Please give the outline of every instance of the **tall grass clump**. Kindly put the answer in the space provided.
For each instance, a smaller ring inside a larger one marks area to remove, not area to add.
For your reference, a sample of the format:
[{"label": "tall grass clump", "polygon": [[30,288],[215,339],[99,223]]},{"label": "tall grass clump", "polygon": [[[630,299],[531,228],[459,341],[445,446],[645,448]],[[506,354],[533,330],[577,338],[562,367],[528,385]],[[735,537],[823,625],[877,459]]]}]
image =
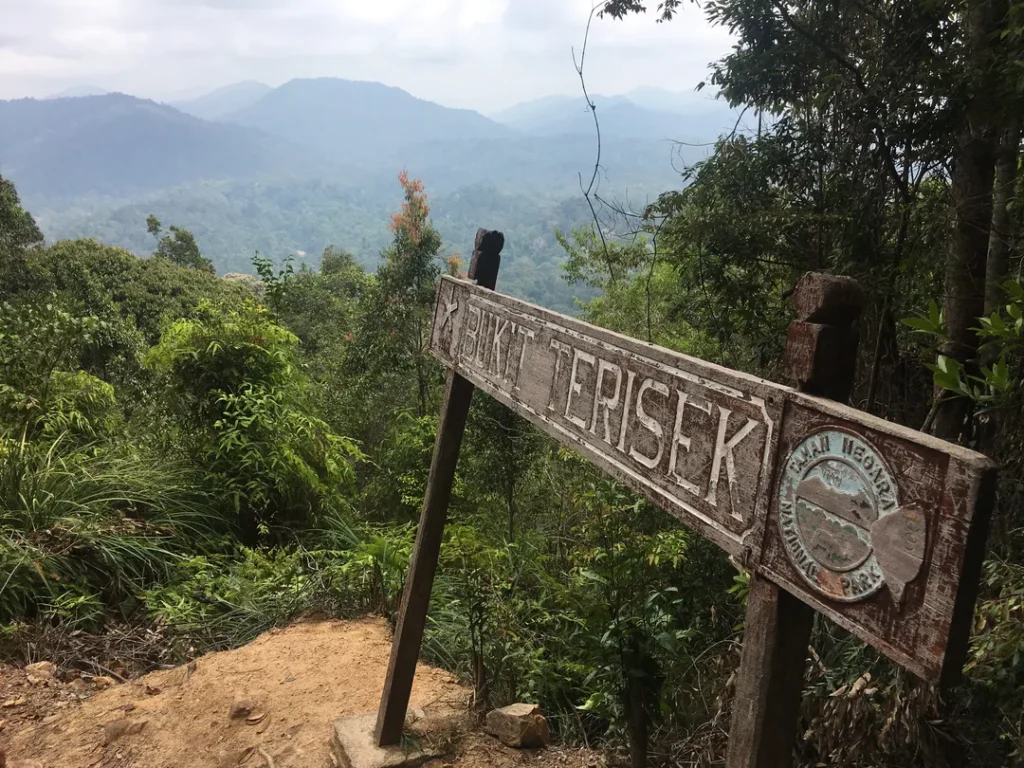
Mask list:
[{"label": "tall grass clump", "polygon": [[136,450],[74,446],[61,437],[48,442],[32,442],[7,435],[0,436],[0,622],[49,618],[95,628],[106,618],[128,618],[138,609],[141,592],[167,577],[176,562],[214,543],[223,526],[189,471]]}]

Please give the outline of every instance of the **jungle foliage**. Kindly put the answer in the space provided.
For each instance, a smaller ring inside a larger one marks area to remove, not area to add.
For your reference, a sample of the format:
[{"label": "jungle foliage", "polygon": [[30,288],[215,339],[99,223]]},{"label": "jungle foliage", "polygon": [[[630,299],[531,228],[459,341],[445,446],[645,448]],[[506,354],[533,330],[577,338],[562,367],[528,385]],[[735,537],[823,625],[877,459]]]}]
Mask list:
[{"label": "jungle foliage", "polygon": [[[223,279],[211,274],[190,232],[156,226],[155,257],[145,258],[85,239],[47,245],[9,182],[0,181],[0,621],[8,654],[55,637],[131,637],[123,627],[141,627],[161,640],[124,655],[132,668],[246,641],[267,627],[304,613],[395,615],[427,478],[445,377],[424,348],[435,281],[465,265],[443,247],[423,184],[402,174],[402,199],[374,274],[343,249],[326,248],[317,270],[268,255],[253,259],[259,280]],[[722,136],[710,158],[688,169],[680,184],[637,212],[598,206],[595,224],[549,233],[564,251],[564,277],[586,300],[576,310],[590,322],[778,381],[791,290],[802,273],[818,269],[856,276],[867,290],[854,406],[992,454],[1001,466],[1000,496],[964,683],[949,702],[825,619],[814,627],[797,755],[804,766],[1000,766],[1020,763],[1024,743],[1024,323],[1018,182],[1019,10],[1014,4],[883,0],[827,5],[755,0],[715,0],[706,11],[737,34],[737,48],[714,68],[712,80],[732,103],[763,114],[758,131]],[[425,655],[471,682],[480,706],[526,699],[541,703],[562,740],[600,744],[637,766],[722,764],[748,577],[718,551],[479,393],[471,410],[431,607]],[[643,9],[639,0],[612,1],[604,7],[612,17]],[[678,3],[665,2],[659,16],[669,21]]]}]

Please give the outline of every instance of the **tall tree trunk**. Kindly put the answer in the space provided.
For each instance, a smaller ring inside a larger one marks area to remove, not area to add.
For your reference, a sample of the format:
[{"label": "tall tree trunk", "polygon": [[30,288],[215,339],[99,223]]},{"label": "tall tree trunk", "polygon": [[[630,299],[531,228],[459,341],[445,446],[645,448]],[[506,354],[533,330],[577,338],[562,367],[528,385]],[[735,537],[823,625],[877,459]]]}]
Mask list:
[{"label": "tall tree trunk", "polygon": [[[974,328],[985,307],[985,284],[990,226],[992,222],[992,198],[995,164],[994,108],[998,108],[997,88],[991,88],[996,74],[994,60],[998,43],[997,32],[1006,15],[1006,3],[1001,0],[969,0],[966,15],[968,76],[973,75],[972,92],[965,107],[962,125],[954,152],[954,166],[951,189],[955,213],[954,237],[946,265],[944,309],[949,341],[941,352],[968,366],[976,362],[978,340]],[[966,398],[946,396],[938,408],[933,424],[935,435],[950,440],[960,439],[971,404]]]},{"label": "tall tree trunk", "polygon": [[[986,274],[986,287],[984,313],[989,316],[1004,304],[1005,298],[1001,285],[1007,278],[1014,241],[1014,215],[1009,206],[1015,198],[1018,173],[1019,148],[1021,136],[1021,124],[1018,115],[1011,115],[1000,137],[996,151],[995,184],[991,227]],[[975,448],[990,454],[997,449],[1000,430],[1005,423],[1001,420],[990,416],[979,420],[978,429],[975,436]],[[996,362],[999,352],[995,344],[981,351],[981,364],[990,366]],[[1005,519],[996,524],[1002,527]]]},{"label": "tall tree trunk", "polygon": [[903,192],[900,203],[900,216],[896,242],[893,253],[892,264],[889,273],[886,291],[880,311],[872,356],[872,363],[869,377],[868,390],[864,410],[873,414],[881,373],[881,367],[884,345],[885,334],[889,332],[895,335],[891,312],[896,286],[896,278],[903,258],[909,227],[911,209],[910,196],[906,191],[910,166],[909,162],[904,166],[903,181]]},{"label": "tall tree trunk", "polygon": [[514,486],[510,485],[507,494],[508,528],[508,537],[509,543],[514,542],[515,522],[515,499]]},{"label": "tall tree trunk", "polygon": [[996,157],[995,184],[991,229],[989,240],[986,278],[985,313],[990,314],[1003,304],[1004,296],[999,286],[1007,278],[1014,235],[1014,218],[1009,207],[1015,196],[1018,173],[1018,164],[1021,130],[1019,117],[1014,115],[1009,118],[1009,124],[1001,135]]},{"label": "tall tree trunk", "polygon": [[[478,606],[471,610],[470,628],[471,638],[471,658],[474,680],[474,710],[481,715],[490,708],[490,683],[484,653],[484,619],[482,613],[484,609]],[[472,615],[475,610],[481,614],[474,619]]]}]

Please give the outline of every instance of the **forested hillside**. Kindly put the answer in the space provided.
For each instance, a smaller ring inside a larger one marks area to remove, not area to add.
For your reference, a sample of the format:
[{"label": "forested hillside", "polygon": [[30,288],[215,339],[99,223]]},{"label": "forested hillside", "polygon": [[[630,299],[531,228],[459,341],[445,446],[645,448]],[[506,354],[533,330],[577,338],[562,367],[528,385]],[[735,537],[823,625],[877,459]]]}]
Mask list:
[{"label": "forested hillside", "polygon": [[[574,297],[591,293],[572,288],[560,277],[563,252],[554,239],[554,228],[566,230],[593,219],[580,194],[580,180],[592,172],[598,151],[582,98],[563,98],[544,105],[546,128],[520,131],[468,110],[450,109],[379,84],[324,78],[291,81],[276,89],[245,81],[173,107],[121,94],[0,102],[0,170],[13,179],[50,239],[90,237],[143,255],[156,246],[144,227],[148,214],[190,231],[218,273],[251,272],[255,252],[280,265],[288,258],[315,268],[329,244],[353,253],[361,265],[374,269],[388,240],[387,215],[400,200],[393,179],[405,168],[425,182],[434,200],[435,220],[448,252],[463,252],[483,219],[511,235],[505,280],[511,293],[562,311],[575,311]],[[729,108],[702,98],[676,111],[652,112],[620,96],[614,102],[624,110],[607,130],[601,148],[601,175],[595,192],[610,200],[643,205],[663,189],[677,183],[682,168],[705,155],[709,148],[673,144],[670,138],[698,138],[707,143],[734,122]]]},{"label": "forested hillside", "polygon": [[[353,254],[360,265],[373,271],[392,236],[387,223],[400,189],[391,176],[390,190],[360,189],[321,181],[203,184],[175,188],[149,200],[117,206],[110,210],[83,204],[81,210],[40,214],[39,220],[50,238],[89,237],[123,246],[140,255],[153,251],[155,242],[145,229],[145,217],[152,213],[168,223],[185,223],[219,273],[252,272],[252,258],[256,252],[279,263],[285,255],[294,254],[296,266],[319,267],[322,251],[330,245]],[[503,192],[489,186],[475,185],[432,198],[433,219],[444,241],[444,252],[466,254],[482,219],[504,229],[509,237],[503,277],[509,292],[563,312],[575,312],[574,296],[591,296],[589,288],[568,286],[560,268],[565,254],[555,238],[555,229],[567,230],[586,221],[590,215],[582,198],[558,198]]]},{"label": "forested hillside", "polygon": [[[985,452],[1000,465],[1000,488],[962,685],[945,697],[823,617],[816,620],[808,653],[795,758],[800,767],[996,768],[1020,764],[1024,741],[1024,297],[1019,179],[1021,34],[1013,6],[882,0],[824,5],[760,0],[713,0],[705,13],[737,37],[710,80],[737,108],[772,118],[724,135],[680,175],[652,171],[642,192],[613,204],[614,180],[591,198],[599,228],[574,176],[545,195],[517,184],[526,168],[555,167],[572,147],[593,154],[595,137],[499,137],[514,129],[472,117],[462,153],[435,154],[435,168],[390,168],[380,186],[321,178],[189,177],[145,196],[57,200],[60,178],[28,173],[24,199],[14,185],[44,144],[107,135],[71,119],[5,158],[0,200],[0,643],[8,658],[51,658],[71,668],[99,663],[124,675],[248,641],[264,629],[307,615],[396,614],[429,471],[446,377],[425,348],[438,277],[462,274],[475,227],[504,228],[507,242],[497,289],[576,309],[588,322],[778,382],[794,286],[810,270],[853,276],[866,290],[852,403],[863,411]],[[473,683],[480,708],[526,699],[542,705],[559,740],[605,748],[612,764],[706,766],[723,764],[750,579],[747,569],[481,393],[473,398],[430,608],[424,654]],[[211,123],[115,96],[114,101],[207,136],[264,137],[255,128]],[[649,146],[639,141],[607,146],[607,179],[646,172],[611,162]],[[642,0],[610,0],[603,22],[644,9]],[[70,160],[102,190],[114,171]],[[495,182],[504,162],[483,152],[495,140],[515,159]],[[670,25],[679,2],[649,7]],[[254,277],[221,277],[212,269],[242,271],[249,256]],[[7,104],[5,114],[37,115],[38,105]],[[425,146],[413,131],[399,153]],[[445,166],[461,183],[446,187]]]},{"label": "forested hillside", "polygon": [[26,99],[0,102],[0,165],[31,197],[63,205],[77,199],[99,195],[133,195],[203,179],[305,176],[329,170],[314,153],[281,139],[238,126],[206,122],[161,104],[120,94],[44,100]]}]

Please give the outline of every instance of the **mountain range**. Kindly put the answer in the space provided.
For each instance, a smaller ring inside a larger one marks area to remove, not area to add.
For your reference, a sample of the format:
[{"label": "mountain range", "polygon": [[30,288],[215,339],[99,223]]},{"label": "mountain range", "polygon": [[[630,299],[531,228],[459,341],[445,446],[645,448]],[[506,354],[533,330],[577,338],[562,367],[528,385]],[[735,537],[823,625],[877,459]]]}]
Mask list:
[{"label": "mountain range", "polygon": [[311,176],[324,170],[323,160],[311,150],[265,133],[237,125],[204,121],[161,104],[121,94],[108,95],[44,100],[25,99],[0,102],[0,172],[12,179],[28,200],[51,202],[98,194],[122,197],[204,179]]},{"label": "mountain range", "polygon": [[[596,148],[593,120],[579,97],[551,97],[514,107],[490,118],[470,110],[444,107],[383,84],[325,78],[293,80],[277,88],[254,82],[238,83],[174,106],[117,93],[40,100],[26,99],[0,102],[0,171],[13,179],[28,199],[52,208],[55,201],[94,195],[122,198],[193,182],[243,179],[314,178],[364,185],[388,181],[404,166],[430,186],[453,191],[464,185],[486,183],[511,186],[518,192],[539,191],[571,194],[594,163]],[[678,179],[676,168],[702,157],[704,149],[671,142],[678,138],[692,145],[711,141],[729,127],[733,115],[721,102],[688,100],[695,112],[657,111],[621,96],[595,99],[601,124],[603,179],[619,193],[655,194]],[[646,93],[641,101],[671,103],[670,93]]]},{"label": "mountain range", "polygon": [[[170,223],[200,232],[221,251],[208,254],[220,270],[244,268],[253,249],[277,257],[319,246],[324,237],[368,252],[355,254],[366,264],[375,264],[389,214],[402,198],[394,177],[404,168],[423,181],[430,195],[442,197],[459,210],[458,224],[438,224],[460,238],[473,231],[474,200],[484,194],[490,202],[475,215],[479,226],[505,209],[564,227],[587,221],[577,205],[553,219],[544,212],[580,196],[580,181],[593,170],[598,146],[592,118],[582,97],[557,96],[517,105],[493,115],[446,107],[379,83],[323,78],[292,80],[276,88],[257,82],[239,82],[186,101],[163,103],[86,86],[47,98],[0,101],[0,174],[12,180],[50,237],[89,234],[116,245],[145,248],[143,209]],[[678,168],[703,158],[718,135],[732,128],[736,116],[724,103],[700,96],[645,88],[626,95],[594,98],[601,125],[601,193],[608,198],[628,196],[636,205],[680,183]],[[304,237],[294,223],[312,209],[320,216],[345,217],[326,226],[314,221],[307,228],[321,234]],[[555,243],[531,228],[528,236],[548,260],[560,257]],[[381,223],[380,233],[368,234],[362,218]],[[221,232],[232,232],[232,243]]]},{"label": "mountain range", "polygon": [[[736,119],[735,113],[722,101],[704,97],[697,94],[679,94],[655,88],[643,88],[621,95],[591,97],[600,126],[602,136],[626,138],[646,138],[675,140],[693,144],[711,141],[732,129]],[[593,134],[595,130],[594,115],[588,107],[586,99],[581,94],[576,96],[556,95],[518,104],[492,115],[494,120],[528,134],[542,136],[573,134]]]}]

